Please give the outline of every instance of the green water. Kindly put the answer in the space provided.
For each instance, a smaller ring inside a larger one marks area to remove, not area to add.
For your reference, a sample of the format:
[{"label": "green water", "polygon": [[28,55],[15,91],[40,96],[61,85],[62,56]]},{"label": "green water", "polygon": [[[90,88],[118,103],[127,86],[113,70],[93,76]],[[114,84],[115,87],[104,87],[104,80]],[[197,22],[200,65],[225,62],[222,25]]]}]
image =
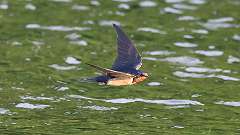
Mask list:
[{"label": "green water", "polygon": [[[165,134],[170,135],[180,135],[185,134],[198,135],[235,135],[240,134],[240,59],[240,0],[180,0],[174,2],[169,0],[151,1],[148,8],[143,1],[133,0],[125,0],[125,2],[106,0],[93,1],[87,0],[67,0],[60,2],[49,0],[0,0],[0,134],[12,134],[17,135],[30,134],[63,135],[67,134],[76,135],[110,135],[123,134],[138,135],[142,134],[151,135]],[[85,61],[105,67],[110,67],[116,55],[116,35],[111,25],[112,21],[120,22],[124,30],[136,44],[139,51],[142,55],[144,64],[141,69],[149,73],[150,78],[139,85],[119,87],[115,87],[100,85],[94,83],[80,82],[79,79],[97,75],[95,70],[82,63],[78,64],[79,61],[67,61],[77,57]]]}]

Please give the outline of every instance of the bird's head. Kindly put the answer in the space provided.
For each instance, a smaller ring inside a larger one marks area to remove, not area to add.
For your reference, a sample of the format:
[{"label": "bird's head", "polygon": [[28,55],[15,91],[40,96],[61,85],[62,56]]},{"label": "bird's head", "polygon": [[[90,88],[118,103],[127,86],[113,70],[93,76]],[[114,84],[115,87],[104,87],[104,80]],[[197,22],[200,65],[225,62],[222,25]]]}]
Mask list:
[{"label": "bird's head", "polygon": [[144,72],[139,70],[138,72],[138,76],[142,77],[146,77],[147,79],[148,75],[148,74]]}]

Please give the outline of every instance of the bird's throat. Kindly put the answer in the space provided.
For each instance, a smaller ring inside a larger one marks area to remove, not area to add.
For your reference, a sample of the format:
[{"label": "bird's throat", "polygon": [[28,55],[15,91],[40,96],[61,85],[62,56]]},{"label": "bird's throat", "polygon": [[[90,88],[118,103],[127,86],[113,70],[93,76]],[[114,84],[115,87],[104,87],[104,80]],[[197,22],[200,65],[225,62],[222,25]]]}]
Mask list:
[{"label": "bird's throat", "polygon": [[135,84],[143,81],[148,78],[145,76],[138,76],[133,79],[133,84]]}]

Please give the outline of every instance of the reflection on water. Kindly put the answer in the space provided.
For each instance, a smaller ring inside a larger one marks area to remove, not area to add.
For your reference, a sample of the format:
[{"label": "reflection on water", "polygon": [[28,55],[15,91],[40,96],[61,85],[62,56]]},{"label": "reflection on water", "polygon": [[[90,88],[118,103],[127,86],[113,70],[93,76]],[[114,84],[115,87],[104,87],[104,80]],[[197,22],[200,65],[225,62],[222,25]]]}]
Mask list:
[{"label": "reflection on water", "polygon": [[150,82],[146,85],[153,86],[158,86],[162,84],[159,82]]},{"label": "reflection on water", "polygon": [[196,50],[195,53],[198,54],[199,54],[207,56],[219,56],[223,55],[223,52],[222,51],[214,50]]},{"label": "reflection on water", "polygon": [[8,8],[8,4],[3,2],[1,3],[0,4],[0,10],[7,10]]},{"label": "reflection on water", "polygon": [[238,78],[228,76],[224,75],[219,75],[211,74],[207,75],[207,74],[191,73],[179,71],[177,71],[173,73],[174,75],[182,78],[217,78],[228,81],[240,81],[240,79]]},{"label": "reflection on water", "polygon": [[70,56],[66,58],[65,61],[67,64],[77,65],[81,63],[82,62],[76,59],[77,58],[71,57]]},{"label": "reflection on water", "polygon": [[145,1],[141,1],[139,4],[140,7],[153,7],[157,6],[157,3],[153,2],[155,1],[146,0]]},{"label": "reflection on water", "polygon": [[87,27],[75,27],[61,26],[42,26],[38,24],[27,24],[26,27],[28,29],[41,29],[45,30],[58,31],[80,31],[91,30],[91,28]]},{"label": "reflection on water", "polygon": [[155,56],[153,55],[167,55],[176,54],[176,52],[165,50],[161,50],[159,51],[151,51],[143,52],[143,54],[151,55]]},{"label": "reflection on water", "polygon": [[155,104],[161,104],[173,106],[176,105],[205,105],[197,101],[187,100],[179,100],[175,99],[163,100],[150,100],[139,98],[135,98],[133,99],[129,98],[125,98],[109,99],[99,99],[86,97],[79,95],[70,95],[68,96],[72,98],[83,99],[92,100],[108,102],[108,103],[121,104],[131,103],[135,102],[139,102]]},{"label": "reflection on water", "polygon": [[25,5],[25,9],[33,11],[36,10],[36,6],[30,3],[29,3]]},{"label": "reflection on water", "polygon": [[72,70],[78,68],[75,66],[64,66],[56,64],[53,64],[48,66],[57,70]]},{"label": "reflection on water", "polygon": [[240,58],[235,57],[231,55],[229,56],[228,57],[227,62],[230,64],[235,63],[239,63],[240,62]]},{"label": "reflection on water", "polygon": [[219,104],[221,104],[227,106],[229,106],[240,107],[240,102],[232,102],[234,101],[229,102],[219,101],[214,103]]},{"label": "reflection on water", "polygon": [[190,48],[197,47],[198,45],[193,43],[185,42],[175,42],[174,45],[179,47],[183,47]]},{"label": "reflection on water", "polygon": [[31,109],[44,109],[48,107],[49,107],[49,105],[37,104],[24,103],[20,103],[15,106],[18,108]]},{"label": "reflection on water", "polygon": [[10,111],[8,109],[0,108],[0,115],[4,114],[8,114]]},{"label": "reflection on water", "polygon": [[141,31],[155,33],[164,34],[168,34],[166,32],[162,31],[161,31],[157,29],[146,27],[141,27],[143,28],[138,28],[137,31]]},{"label": "reflection on water", "polygon": [[84,106],[80,108],[95,110],[100,111],[107,111],[114,110],[118,110],[118,108],[114,107],[110,107],[100,106],[95,105],[91,106]]}]

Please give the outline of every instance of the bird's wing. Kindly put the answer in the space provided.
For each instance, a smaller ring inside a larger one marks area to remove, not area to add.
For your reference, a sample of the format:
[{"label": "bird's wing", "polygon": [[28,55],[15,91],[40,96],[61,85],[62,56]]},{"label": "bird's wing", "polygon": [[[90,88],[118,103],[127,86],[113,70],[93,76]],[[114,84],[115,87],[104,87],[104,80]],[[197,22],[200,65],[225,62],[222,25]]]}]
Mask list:
[{"label": "bird's wing", "polygon": [[114,64],[112,65],[112,69],[115,70],[121,71],[121,69],[138,69],[140,68],[142,64],[141,57],[137,50],[133,44],[123,31],[121,29],[119,25],[113,24],[114,29],[115,28],[117,35],[117,42],[118,46],[117,53],[117,58],[115,60]]},{"label": "bird's wing", "polygon": [[109,69],[100,67],[92,64],[86,63],[88,65],[100,71],[105,75],[116,78],[123,78],[121,77],[127,78],[131,78],[136,76],[128,73],[126,73],[122,72]]}]

